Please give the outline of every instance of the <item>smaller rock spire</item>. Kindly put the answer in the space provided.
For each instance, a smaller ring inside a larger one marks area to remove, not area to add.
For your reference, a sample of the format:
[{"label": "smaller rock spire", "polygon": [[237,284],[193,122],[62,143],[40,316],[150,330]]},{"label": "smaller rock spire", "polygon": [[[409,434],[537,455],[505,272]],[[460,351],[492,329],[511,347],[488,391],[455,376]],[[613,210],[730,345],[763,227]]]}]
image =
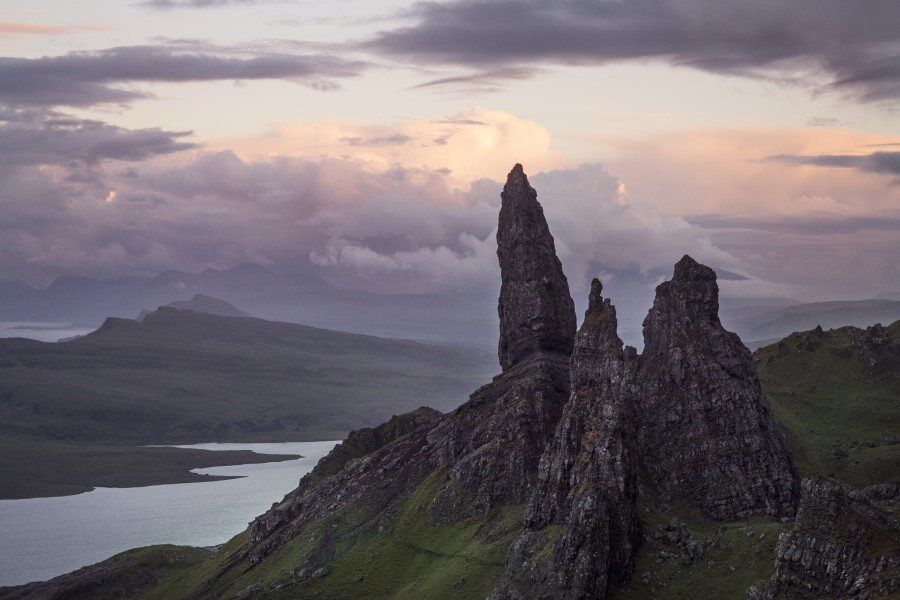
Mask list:
[{"label": "smaller rock spire", "polygon": [[576,321],[574,307],[567,280],[555,251],[555,245],[534,189],[530,185],[521,164],[516,164],[510,172],[501,195],[501,207],[497,231],[498,253],[502,281],[498,307],[500,322],[499,361],[504,370],[535,354],[544,353],[567,355],[571,354],[575,333]]}]

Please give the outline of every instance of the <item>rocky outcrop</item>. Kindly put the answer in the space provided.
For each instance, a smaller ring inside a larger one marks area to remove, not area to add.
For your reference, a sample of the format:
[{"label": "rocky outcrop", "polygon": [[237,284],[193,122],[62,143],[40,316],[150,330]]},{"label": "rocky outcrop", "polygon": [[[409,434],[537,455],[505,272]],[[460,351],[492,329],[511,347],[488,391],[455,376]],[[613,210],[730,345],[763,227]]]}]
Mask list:
[{"label": "rocky outcrop", "polygon": [[866,328],[851,345],[851,349],[856,351],[872,375],[886,375],[896,377],[900,369],[900,340],[891,336],[889,330],[881,324],[876,324]]},{"label": "rocky outcrop", "polygon": [[775,573],[770,584],[752,589],[751,598],[869,598],[892,594],[900,590],[900,532],[895,515],[900,502],[897,485],[881,485],[855,491],[835,481],[822,478],[803,482],[801,499],[795,527],[780,536],[777,551]]},{"label": "rocky outcrop", "polygon": [[365,428],[351,432],[344,441],[337,445],[323,458],[318,462],[311,473],[313,477],[322,478],[335,474],[342,469],[345,464],[354,459],[363,457],[403,437],[421,429],[432,427],[437,424],[442,416],[440,412],[428,407],[422,407],[405,414],[392,416],[389,420],[373,428]]},{"label": "rocky outcrop", "polygon": [[739,519],[755,513],[786,517],[795,513],[799,481],[784,434],[773,417],[758,380],[750,352],[736,335],[723,329],[718,316],[718,289],[714,271],[686,256],[677,263],[673,279],[657,286],[655,301],[644,323],[645,346],[633,375],[640,420],[635,451],[640,463],[642,495],[664,506],[688,505],[715,519]]},{"label": "rocky outcrop", "polygon": [[[628,579],[634,571],[633,557],[640,542],[640,528],[637,516],[637,495],[633,446],[635,418],[626,376],[627,368],[622,343],[618,337],[615,309],[602,295],[602,284],[594,279],[584,322],[576,337],[571,362],[571,393],[551,444],[540,463],[539,482],[525,512],[525,534],[515,545],[510,554],[507,573],[496,598],[601,598]],[[544,561],[534,557],[541,552],[540,543],[553,548]],[[542,539],[553,527],[562,528],[557,539]]]},{"label": "rocky outcrop", "polygon": [[498,310],[500,321],[499,361],[504,371],[537,352],[567,356],[571,353],[576,324],[574,305],[561,264],[556,255],[554,241],[547,224],[535,190],[531,187],[521,165],[517,164],[508,175],[507,181],[501,195],[502,200],[497,233],[498,255],[502,279]]}]

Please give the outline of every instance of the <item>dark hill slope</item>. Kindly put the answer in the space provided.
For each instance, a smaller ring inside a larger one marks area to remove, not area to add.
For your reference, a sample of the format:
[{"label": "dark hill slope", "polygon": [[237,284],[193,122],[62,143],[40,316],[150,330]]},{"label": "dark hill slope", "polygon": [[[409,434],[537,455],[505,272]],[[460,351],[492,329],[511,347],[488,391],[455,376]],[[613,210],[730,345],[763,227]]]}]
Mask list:
[{"label": "dark hill slope", "polygon": [[757,350],[754,355],[760,380],[778,418],[788,429],[802,476],[832,475],[851,485],[863,486],[895,480],[900,472],[900,446],[897,441],[900,428],[900,320],[887,327],[877,325],[864,329],[848,327],[824,331],[820,328],[792,334],[779,342]]},{"label": "dark hill slope", "polygon": [[126,319],[108,319],[98,331],[69,342],[51,344],[19,339],[0,340],[0,433],[80,441],[144,443],[182,443],[198,441],[268,441],[335,438],[352,429],[378,424],[389,416],[426,404],[445,411],[457,406],[471,388],[488,379],[494,359],[486,352],[469,348],[451,348],[337,332],[252,318],[224,317],[162,307],[139,322]]}]

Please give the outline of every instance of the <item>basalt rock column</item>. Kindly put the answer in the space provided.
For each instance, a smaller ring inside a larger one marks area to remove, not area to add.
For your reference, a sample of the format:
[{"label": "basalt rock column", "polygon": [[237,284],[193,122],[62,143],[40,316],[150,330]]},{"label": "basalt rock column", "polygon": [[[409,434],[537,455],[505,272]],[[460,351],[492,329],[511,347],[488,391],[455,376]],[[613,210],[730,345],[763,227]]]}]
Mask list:
[{"label": "basalt rock column", "polygon": [[555,250],[555,246],[535,191],[530,185],[521,165],[517,164],[509,174],[501,196],[502,201],[497,232],[498,253],[502,282],[498,306],[500,322],[499,361],[504,371],[535,354],[557,354],[566,356],[571,353],[576,326],[575,311],[568,284]]},{"label": "basalt rock column", "polygon": [[605,598],[610,591],[628,580],[634,569],[634,555],[640,543],[640,527],[637,514],[637,473],[632,449],[635,434],[634,403],[628,378],[629,366],[618,335],[615,308],[603,297],[601,283],[594,279],[584,322],[575,339],[571,363],[571,395],[564,409],[552,441],[540,463],[538,482],[525,512],[525,533],[513,546],[509,554],[507,572],[494,598],[566,598]]},{"label": "basalt rock column", "polygon": [[674,278],[657,286],[655,302],[644,322],[645,349],[639,359],[634,381],[640,405],[637,449],[642,465],[642,484],[644,493],[661,505],[684,504],[698,508],[708,517],[730,520],[758,513],[788,517],[795,512],[800,483],[784,435],[771,413],[767,399],[763,396],[750,353],[737,336],[723,328],[718,316],[718,289],[714,271],[686,256],[675,265]]}]

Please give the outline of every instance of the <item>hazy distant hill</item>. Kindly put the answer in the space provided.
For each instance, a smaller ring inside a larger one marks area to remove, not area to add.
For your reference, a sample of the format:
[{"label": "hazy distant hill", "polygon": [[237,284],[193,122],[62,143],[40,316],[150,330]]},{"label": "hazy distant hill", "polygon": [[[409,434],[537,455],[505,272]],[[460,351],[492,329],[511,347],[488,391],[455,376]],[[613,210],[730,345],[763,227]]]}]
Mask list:
[{"label": "hazy distant hill", "polygon": [[[181,310],[188,310],[196,312],[219,316],[232,317],[252,317],[252,315],[244,311],[225,301],[202,294],[196,294],[189,300],[172,302],[164,306]],[[146,316],[153,312],[145,309],[138,316],[138,321],[143,321]]]},{"label": "hazy distant hill", "polygon": [[36,289],[14,280],[0,281],[0,321],[67,322],[96,327],[108,316],[133,318],[143,310],[201,294],[226,301],[260,318],[306,324],[318,327],[387,337],[470,343],[493,343],[497,309],[493,300],[451,297],[432,294],[378,294],[364,291],[338,289],[311,273],[277,274],[257,265],[246,264],[223,270],[207,269],[199,273],[168,271],[152,277],[131,277],[102,281],[79,277],[61,277],[44,289]]},{"label": "hazy distant hill", "polygon": [[780,339],[794,332],[814,329],[818,324],[827,329],[837,328],[847,326],[864,327],[878,323],[890,323],[900,319],[900,301],[885,299],[874,299],[870,300],[821,302],[813,303],[795,303],[788,305],[776,306],[755,304],[745,305],[732,305],[722,309],[721,319],[725,326],[739,335],[746,344],[758,347],[760,341],[771,341]]},{"label": "hazy distant hill", "polygon": [[426,404],[444,411],[459,405],[471,391],[490,379],[497,359],[491,351],[466,347],[445,347],[344,333],[253,318],[224,317],[164,307],[147,316],[142,323],[128,319],[109,318],[98,331],[74,340],[55,344],[19,339],[0,340],[0,435],[28,435],[74,441],[153,443],[332,439],[352,429],[377,424],[388,417]]}]

